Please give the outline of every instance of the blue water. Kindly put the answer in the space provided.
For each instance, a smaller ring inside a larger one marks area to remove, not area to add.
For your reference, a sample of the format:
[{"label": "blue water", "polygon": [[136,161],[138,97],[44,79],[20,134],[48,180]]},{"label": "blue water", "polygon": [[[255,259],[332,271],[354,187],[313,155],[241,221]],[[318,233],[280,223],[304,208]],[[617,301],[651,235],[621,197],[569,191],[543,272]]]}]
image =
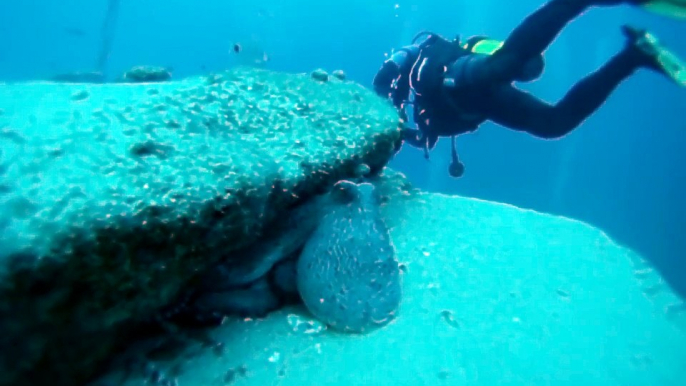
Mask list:
[{"label": "blue water", "polygon": [[[686,295],[686,173],[686,121],[680,114],[686,111],[686,91],[645,70],[625,82],[595,115],[570,135],[557,141],[544,141],[488,123],[475,133],[458,138],[459,154],[467,168],[465,176],[456,180],[447,176],[448,141],[441,141],[428,163],[416,149],[404,149],[390,165],[405,173],[419,188],[493,200],[586,221],[598,227],[652,261],[676,290]],[[502,39],[528,14],[544,2],[540,0],[431,0],[397,1],[380,0],[318,1],[310,0],[194,1],[182,0],[122,1],[107,73],[111,78],[138,64],[173,66],[175,78],[228,68],[240,60],[230,51],[235,42],[268,55],[267,69],[303,73],[317,68],[345,70],[349,78],[368,86],[386,53],[404,44],[420,29],[430,29],[448,36],[485,34]],[[101,30],[107,7],[107,0],[5,0],[0,3],[0,81],[34,80],[65,72],[94,69],[101,44]],[[594,9],[569,25],[546,54],[547,68],[542,80],[521,86],[552,102],[560,98],[573,83],[602,64],[623,45],[618,27],[625,22],[648,28],[679,53],[686,54],[686,24],[626,7]]]}]

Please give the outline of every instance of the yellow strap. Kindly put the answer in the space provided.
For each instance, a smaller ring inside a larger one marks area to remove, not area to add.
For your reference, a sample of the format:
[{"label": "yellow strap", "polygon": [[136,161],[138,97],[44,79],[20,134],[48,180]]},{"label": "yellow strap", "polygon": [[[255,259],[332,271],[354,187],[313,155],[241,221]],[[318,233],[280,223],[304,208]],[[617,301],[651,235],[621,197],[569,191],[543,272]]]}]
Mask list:
[{"label": "yellow strap", "polygon": [[503,46],[504,42],[496,40],[489,39],[485,39],[478,42],[472,47],[471,51],[474,53],[491,55]]}]

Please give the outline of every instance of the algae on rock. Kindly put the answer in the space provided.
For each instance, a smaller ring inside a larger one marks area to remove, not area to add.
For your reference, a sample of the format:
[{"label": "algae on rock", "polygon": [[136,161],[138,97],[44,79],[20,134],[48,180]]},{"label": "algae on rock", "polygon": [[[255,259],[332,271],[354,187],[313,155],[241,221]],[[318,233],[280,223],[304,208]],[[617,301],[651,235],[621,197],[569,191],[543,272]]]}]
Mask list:
[{"label": "algae on rock", "polygon": [[138,85],[72,85],[41,82],[0,86],[0,105],[5,113],[0,118],[0,188],[0,324],[4,337],[0,342],[0,370],[4,375],[0,384],[71,385],[86,380],[120,342],[134,323],[153,317],[158,309],[169,303],[188,280],[218,259],[257,240],[263,227],[290,207],[342,179],[354,177],[362,162],[376,171],[385,165],[399,145],[398,115],[391,105],[360,85],[335,79],[322,83],[305,74],[294,75],[251,69],[237,69],[228,72],[165,83]]},{"label": "algae on rock", "polygon": [[[346,338],[320,324],[303,306],[289,306],[261,318],[229,317],[205,338],[223,347],[227,355],[197,341],[174,356],[151,360],[147,365],[154,373],[142,371],[129,377],[121,386],[137,386],[151,379],[151,375],[183,385],[230,384],[236,386],[277,385],[286,386],[313,385],[342,386],[363,384],[404,386],[427,385],[632,385],[682,385],[686,374],[686,304],[638,254],[615,243],[598,229],[581,222],[482,200],[417,191],[408,186],[402,177],[385,170],[380,178],[372,180],[385,200],[380,210],[388,226],[403,275],[403,298],[395,321],[372,333]],[[122,378],[115,370],[92,385],[103,386]],[[140,342],[131,349],[138,352]]]}]

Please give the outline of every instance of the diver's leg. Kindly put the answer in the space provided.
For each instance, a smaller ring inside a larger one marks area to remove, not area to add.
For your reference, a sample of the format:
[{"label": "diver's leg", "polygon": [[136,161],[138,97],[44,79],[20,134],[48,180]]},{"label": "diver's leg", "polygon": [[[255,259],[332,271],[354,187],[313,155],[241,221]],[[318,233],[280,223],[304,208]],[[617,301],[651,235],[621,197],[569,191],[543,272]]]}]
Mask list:
[{"label": "diver's leg", "polygon": [[579,15],[590,6],[590,0],[551,0],[523,20],[511,33],[505,41],[503,47],[498,51],[500,56],[508,56],[512,60],[524,60],[541,54],[554,40],[568,23]]},{"label": "diver's leg", "polygon": [[640,67],[648,66],[648,59],[630,45],[599,69],[578,82],[556,105],[550,105],[523,91],[519,90],[508,84],[494,88],[485,107],[485,112],[489,119],[497,123],[512,129],[524,131],[537,137],[549,139],[558,138],[568,134],[600,107],[618,85]]},{"label": "diver's leg", "polygon": [[521,73],[523,68],[529,60],[542,54],[567,24],[587,9],[593,6],[610,6],[622,4],[633,4],[643,0],[551,0],[523,20],[511,33],[505,41],[503,47],[484,61],[483,72],[489,72],[488,76],[492,81],[511,82]]}]

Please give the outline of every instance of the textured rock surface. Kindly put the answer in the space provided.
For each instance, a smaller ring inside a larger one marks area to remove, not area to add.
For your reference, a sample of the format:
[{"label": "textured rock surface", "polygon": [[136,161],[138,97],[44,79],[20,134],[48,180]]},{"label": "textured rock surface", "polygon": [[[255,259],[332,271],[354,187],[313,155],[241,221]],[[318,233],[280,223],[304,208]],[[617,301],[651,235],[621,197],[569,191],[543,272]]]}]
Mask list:
[{"label": "textured rock surface", "polygon": [[137,66],[124,73],[120,81],[125,82],[140,83],[169,81],[172,77],[171,71],[164,67],[144,66]]},{"label": "textured rock surface", "polygon": [[371,92],[354,83],[334,80],[324,83],[312,79],[308,74],[290,75],[251,70],[238,70],[206,77],[149,85],[74,85],[39,83],[0,86],[0,259],[0,360],[1,384],[79,384],[121,341],[132,321],[148,318],[175,296],[186,281],[224,255],[257,240],[264,226],[287,208],[343,178],[352,177],[362,161],[377,170],[387,162],[399,138],[397,113]]},{"label": "textured rock surface", "polygon": [[[287,307],[262,319],[231,318],[210,333],[214,346],[195,343],[170,359],[158,360],[147,354],[149,370],[128,378],[122,386],[139,386],[155,374],[180,385],[285,386],[314,385],[346,386],[351,385],[548,385],[639,386],[652,385],[681,386],[686,375],[686,306],[640,256],[610,240],[602,231],[579,222],[490,202],[437,194],[410,192],[400,182],[382,190],[399,194],[382,193],[388,202],[380,210],[390,230],[397,257],[403,267],[403,301],[394,322],[369,334],[350,336],[323,328],[301,307]],[[110,380],[122,380],[121,374],[114,374]]]}]

